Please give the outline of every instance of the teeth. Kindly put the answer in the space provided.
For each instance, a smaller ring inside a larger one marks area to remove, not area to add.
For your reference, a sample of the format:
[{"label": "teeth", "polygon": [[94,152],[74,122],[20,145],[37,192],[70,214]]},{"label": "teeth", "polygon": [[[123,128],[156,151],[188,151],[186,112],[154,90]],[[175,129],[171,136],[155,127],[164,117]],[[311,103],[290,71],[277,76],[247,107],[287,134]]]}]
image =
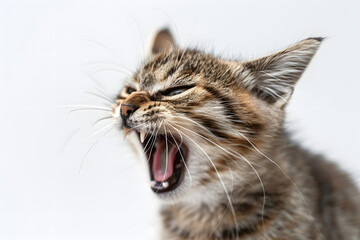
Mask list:
[{"label": "teeth", "polygon": [[147,131],[141,131],[140,134],[140,139],[141,143],[143,143],[145,138],[146,132]]},{"label": "teeth", "polygon": [[166,188],[170,185],[169,184],[168,182],[162,182],[163,187]]},{"label": "teeth", "polygon": [[163,188],[167,188],[169,187],[169,183],[167,181],[163,182],[156,182],[155,180],[151,180],[153,181],[150,181],[150,186],[153,188],[159,188],[159,184],[161,187],[161,184]]}]

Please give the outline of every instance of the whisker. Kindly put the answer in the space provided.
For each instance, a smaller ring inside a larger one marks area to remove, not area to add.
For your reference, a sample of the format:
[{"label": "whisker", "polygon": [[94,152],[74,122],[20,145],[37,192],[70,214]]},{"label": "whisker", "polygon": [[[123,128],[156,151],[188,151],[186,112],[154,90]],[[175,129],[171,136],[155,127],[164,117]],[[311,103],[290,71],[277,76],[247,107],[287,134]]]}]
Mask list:
[{"label": "whisker", "polygon": [[[239,132],[236,133],[240,135],[255,149],[255,150],[271,162],[279,168],[287,179],[289,180],[299,194],[306,207],[308,212],[312,217],[315,224],[321,235],[323,235],[322,234],[318,226],[315,221],[313,216],[311,214],[310,210],[306,201],[300,190],[297,186],[286,173],[280,166],[266,155],[259,150],[243,133]],[[191,119],[186,118],[181,116],[177,116],[188,120],[195,123],[196,124],[206,130],[208,130],[207,129],[203,127],[203,126],[196,122]],[[199,135],[200,137],[204,138],[203,136]],[[263,209],[265,206],[265,204],[263,204]],[[238,166],[236,162],[234,163]],[[189,131],[191,131],[190,129]]]},{"label": "whisker", "polygon": [[[204,126],[197,122],[189,118],[178,115],[177,114],[175,118],[180,118],[188,121],[195,124],[204,130],[208,133],[212,135],[214,134],[210,131],[213,128],[205,128]],[[228,144],[234,144],[230,141],[226,140],[221,140],[224,141],[228,142]],[[247,147],[249,146],[244,145],[241,146],[249,148]],[[239,144],[235,144],[238,146],[239,146]]]},{"label": "whisker", "polygon": [[129,76],[129,73],[123,70],[124,69],[114,68],[105,68],[97,70],[96,70],[89,74],[91,78],[92,77],[94,77],[92,76],[100,72],[109,71],[120,73],[124,74],[128,76]]},{"label": "whisker", "polygon": [[216,230],[222,221],[228,209],[229,205],[226,205],[226,207],[221,217],[215,226],[213,232],[212,232],[208,235],[209,237],[209,239],[213,236],[216,231]]},{"label": "whisker", "polygon": [[176,65],[176,69],[180,66],[181,62],[182,59],[189,47],[189,45],[187,45],[185,49],[184,49],[182,54],[179,60]]},{"label": "whisker", "polygon": [[130,77],[132,76],[132,72],[128,70],[127,70],[125,66],[121,64],[107,61],[96,61],[98,62],[93,62],[81,64],[84,66],[86,66],[98,64],[107,64],[116,66],[121,68],[121,69],[125,74],[125,70],[128,74],[126,74]]},{"label": "whisker", "polygon": [[100,132],[109,127],[113,125],[113,123],[110,123],[106,125],[98,130],[94,133],[90,135],[87,139],[89,139],[96,135]]},{"label": "whisker", "polygon": [[112,103],[116,101],[116,98],[111,96],[111,95],[103,90],[96,86],[95,85],[95,89],[100,93],[104,95],[103,96],[107,97],[110,101],[111,100]]},{"label": "whisker", "polygon": [[111,99],[107,99],[109,98],[105,97],[102,95],[95,93],[90,92],[86,92],[86,94],[87,94],[98,97],[106,101],[111,104],[112,104],[115,102]]},{"label": "whisker", "polygon": [[91,146],[84,156],[82,160],[81,164],[79,168],[78,174],[82,173],[81,172],[81,170],[86,158],[91,151],[108,133],[110,133],[113,128],[113,127],[111,128],[100,138]]},{"label": "whisker", "polygon": [[[157,135],[161,126],[163,122],[161,122],[160,126],[157,131],[156,133],[151,147],[150,151],[151,153],[154,146],[155,146],[156,142]],[[147,161],[147,163],[149,163],[151,155],[149,154]],[[154,129],[156,129],[155,127]]]},{"label": "whisker", "polygon": [[104,111],[109,112],[109,113],[113,111],[111,110],[106,109],[92,108],[78,108],[80,109],[75,109],[68,112],[68,114],[69,114],[79,111],[91,110]]},{"label": "whisker", "polygon": [[290,182],[294,187],[300,196],[308,212],[312,218],[313,221],[316,227],[322,238],[323,239],[325,239],[321,231],[320,232],[320,228],[316,222],[314,217],[311,213],[310,209],[303,195],[298,187],[293,181],[287,173],[273,160],[257,148],[246,136],[241,133],[239,133],[256,151],[272,163],[277,167]]},{"label": "whisker", "polygon": [[177,36],[176,43],[180,46],[182,45],[180,40],[180,36],[181,36],[178,28],[177,25],[176,25],[174,20],[165,12],[160,9],[154,9],[154,10],[159,12],[166,16],[172,24],[176,31],[177,35],[176,38]]},{"label": "whisker", "polygon": [[81,129],[82,128],[77,128],[79,129],[74,130],[66,139],[64,143],[62,148],[62,152],[67,148],[68,144]]},{"label": "whisker", "polygon": [[[164,159],[166,159],[165,163],[166,165],[165,169],[165,173],[167,173],[168,167],[168,160],[169,162],[168,155],[168,143],[167,139],[166,128],[164,124],[165,137],[165,141],[166,149],[165,148],[166,152],[165,150],[166,158]],[[163,177],[162,181],[166,180],[164,178]]]},{"label": "whisker", "polygon": [[[217,169],[216,166],[204,149],[203,149],[193,140],[183,132],[181,133],[186,137],[198,147],[205,155],[208,159],[215,171],[218,177],[223,188],[229,203],[231,208],[231,210],[234,220],[235,227],[238,232],[239,227],[236,219],[236,215],[235,212],[230,196],[222,179],[220,174]],[[171,124],[169,123],[170,126],[174,128],[177,132],[182,132],[179,130]],[[238,236],[236,236],[236,239],[238,239]]]},{"label": "whisker", "polygon": [[107,116],[109,117],[104,117],[97,120],[92,124],[92,128],[93,127],[100,122],[104,120],[110,119],[114,118],[111,116]]},{"label": "whisker", "polygon": [[[213,144],[225,152],[235,157],[241,157],[252,169],[257,176],[258,179],[262,189],[263,195],[262,214],[262,222],[264,225],[264,215],[266,199],[266,194],[264,185],[259,174],[252,164],[242,155],[239,153],[231,151],[233,152],[231,152],[222,147],[209,139],[189,129],[187,129],[183,127],[180,125],[173,123],[175,125],[182,128],[187,130],[209,142]],[[239,167],[236,161],[233,162]]]},{"label": "whisker", "polygon": [[[176,140],[170,130],[169,132],[173,139],[180,154],[181,158],[188,173],[190,180],[190,185],[192,185],[192,177],[191,175],[188,167],[182,154],[181,149]],[[180,144],[181,146],[181,143]]]},{"label": "whisker", "polygon": [[141,42],[141,45],[143,58],[144,60],[146,56],[146,53],[144,47],[145,46],[141,32],[140,26],[139,25],[134,16],[132,16],[132,19],[136,26],[137,32],[139,36],[139,38]]},{"label": "whisker", "polygon": [[146,144],[144,148],[144,152],[146,153],[149,149],[147,149],[148,144],[150,143],[152,138],[154,137],[154,133],[156,130],[156,128],[153,128],[153,130],[151,134],[150,135],[149,139]]},{"label": "whisker", "polygon": [[102,106],[92,105],[86,105],[76,104],[78,105],[74,104],[76,105],[58,105],[53,107],[65,108],[69,107],[84,108],[90,108],[104,110],[112,110],[111,108],[107,108]]},{"label": "whisker", "polygon": [[76,108],[74,109],[69,111],[68,114],[79,111],[83,111],[87,110],[92,111],[96,110],[97,111],[104,111],[109,112],[109,113],[113,111],[112,109],[106,107],[94,105],[58,105],[53,107],[62,108]]},{"label": "whisker", "polygon": [[105,49],[111,53],[117,56],[121,55],[114,50],[115,49],[110,48],[103,44],[97,41],[88,39],[81,39],[82,41],[94,44],[95,45],[99,46]]}]

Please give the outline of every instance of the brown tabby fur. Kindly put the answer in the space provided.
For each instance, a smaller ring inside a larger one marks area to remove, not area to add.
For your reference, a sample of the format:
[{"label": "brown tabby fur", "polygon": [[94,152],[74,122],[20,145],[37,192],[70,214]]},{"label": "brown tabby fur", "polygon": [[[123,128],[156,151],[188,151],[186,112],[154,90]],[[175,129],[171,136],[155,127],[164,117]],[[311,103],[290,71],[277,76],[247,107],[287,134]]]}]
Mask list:
[{"label": "brown tabby fur", "polygon": [[[283,50],[265,57],[250,61],[225,60],[197,50],[181,49],[176,46],[168,30],[163,30],[156,35],[151,55],[129,81],[128,86],[119,96],[114,108],[114,118],[119,119],[119,108],[122,103],[134,104],[139,107],[126,122],[135,131],[145,130],[152,135],[156,129],[159,134],[171,134],[184,141],[190,150],[186,162],[188,168],[183,181],[179,187],[168,193],[157,194],[163,202],[161,209],[162,227],[161,239],[172,240],[194,239],[285,240],[325,239],[330,240],[353,240],[360,239],[360,195],[356,187],[346,174],[320,156],[303,149],[291,140],[283,127],[284,115],[284,108],[292,93],[294,86],[320,45],[322,38],[310,38],[297,43]],[[192,86],[183,93],[173,96],[164,96],[163,91],[175,86]],[[125,92],[129,86],[136,91],[129,94]]]}]

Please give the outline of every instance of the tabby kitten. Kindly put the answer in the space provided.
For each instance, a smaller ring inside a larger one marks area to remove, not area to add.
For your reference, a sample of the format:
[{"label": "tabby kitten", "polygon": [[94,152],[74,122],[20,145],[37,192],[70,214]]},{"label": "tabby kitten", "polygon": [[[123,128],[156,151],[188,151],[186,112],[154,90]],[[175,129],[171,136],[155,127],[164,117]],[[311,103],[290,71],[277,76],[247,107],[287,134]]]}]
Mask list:
[{"label": "tabby kitten", "polygon": [[273,54],[250,61],[227,60],[193,49],[182,49],[176,46],[170,33],[165,29],[156,34],[151,50],[151,55],[132,77],[119,95],[113,109],[113,117],[121,122],[125,135],[130,132],[148,167],[150,187],[161,200],[162,239],[171,240],[189,239],[204,240],[210,239],[303,240],[307,239],[350,240],[360,239],[360,220],[359,191],[347,175],[321,156],[312,154],[291,141],[284,127],[284,109],[292,94],[294,86],[304,71],[322,42],[322,38],[308,38]]}]

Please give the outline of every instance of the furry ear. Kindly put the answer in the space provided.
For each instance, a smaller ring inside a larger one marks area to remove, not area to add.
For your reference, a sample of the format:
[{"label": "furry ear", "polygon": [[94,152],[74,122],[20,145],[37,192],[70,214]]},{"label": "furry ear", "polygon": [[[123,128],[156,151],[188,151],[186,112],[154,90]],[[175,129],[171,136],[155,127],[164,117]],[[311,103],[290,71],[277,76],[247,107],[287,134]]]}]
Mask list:
[{"label": "furry ear", "polygon": [[254,60],[242,63],[242,72],[240,75],[242,79],[241,84],[247,89],[261,99],[272,104],[277,102],[280,105],[284,105],[289,99],[292,94],[294,86],[299,79],[322,42],[323,38],[308,38],[293,45],[283,50],[267,56]]},{"label": "furry ear", "polygon": [[151,47],[151,52],[152,54],[156,54],[161,52],[164,51],[168,51],[172,48],[176,47],[176,45],[171,33],[169,29],[168,28],[164,28],[156,33],[153,39],[153,41]]}]

